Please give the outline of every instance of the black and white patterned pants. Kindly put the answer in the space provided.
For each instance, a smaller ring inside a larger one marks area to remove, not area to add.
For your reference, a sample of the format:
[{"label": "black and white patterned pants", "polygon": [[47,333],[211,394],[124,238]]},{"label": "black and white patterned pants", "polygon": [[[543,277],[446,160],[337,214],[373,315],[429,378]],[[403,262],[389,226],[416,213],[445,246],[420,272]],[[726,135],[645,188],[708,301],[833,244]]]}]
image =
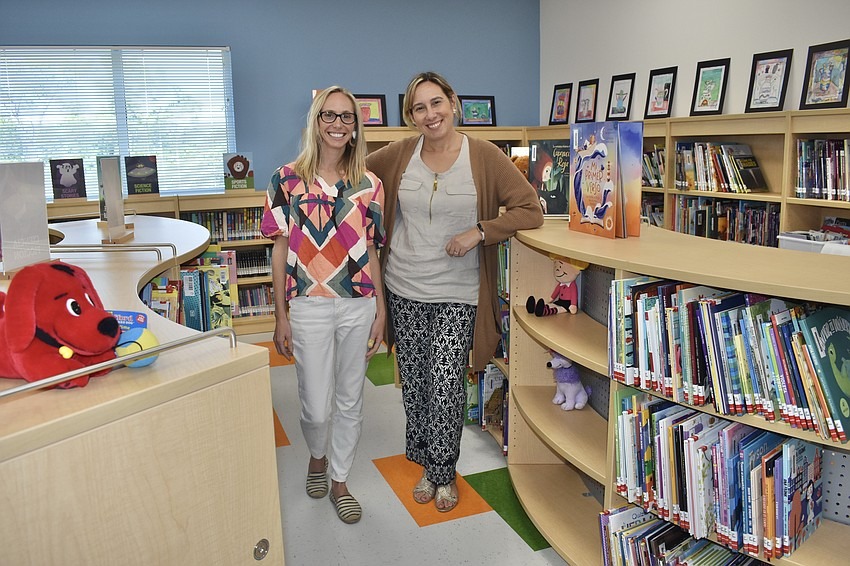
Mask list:
[{"label": "black and white patterned pants", "polygon": [[429,480],[438,485],[454,482],[464,418],[466,368],[474,329],[476,306],[459,303],[425,303],[402,298],[388,291],[388,303],[393,323],[404,407],[407,419],[406,432],[406,455],[408,459],[423,466]]}]

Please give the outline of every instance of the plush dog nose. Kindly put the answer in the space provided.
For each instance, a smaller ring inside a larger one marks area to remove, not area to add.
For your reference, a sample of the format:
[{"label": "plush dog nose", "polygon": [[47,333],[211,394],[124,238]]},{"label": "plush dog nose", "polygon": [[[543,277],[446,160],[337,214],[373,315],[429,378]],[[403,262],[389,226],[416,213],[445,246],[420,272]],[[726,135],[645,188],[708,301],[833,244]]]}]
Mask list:
[{"label": "plush dog nose", "polygon": [[98,325],[98,331],[102,334],[106,336],[113,337],[117,336],[120,330],[118,322],[115,317],[110,316],[101,320]]}]

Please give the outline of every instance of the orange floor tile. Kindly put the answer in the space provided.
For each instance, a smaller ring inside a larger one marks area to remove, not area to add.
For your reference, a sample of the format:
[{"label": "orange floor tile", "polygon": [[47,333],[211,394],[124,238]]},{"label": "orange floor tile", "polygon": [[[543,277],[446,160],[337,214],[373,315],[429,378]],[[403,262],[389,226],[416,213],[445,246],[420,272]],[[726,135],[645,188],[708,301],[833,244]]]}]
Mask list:
[{"label": "orange floor tile", "polygon": [[255,345],[265,347],[269,350],[270,362],[270,367],[274,367],[288,365],[293,364],[294,360],[286,358],[277,352],[273,342],[259,342]]},{"label": "orange floor tile", "polygon": [[450,512],[438,512],[433,503],[425,504],[420,504],[414,501],[412,495],[412,489],[422,475],[422,467],[410,461],[403,455],[397,455],[373,460],[373,462],[404,506],[418,525],[422,527],[490,511],[493,510],[478,493],[458,474],[457,479],[459,498],[457,507]]},{"label": "orange floor tile", "polygon": [[274,424],[275,447],[289,446],[290,442],[283,428],[279,418],[276,411],[273,410]]}]

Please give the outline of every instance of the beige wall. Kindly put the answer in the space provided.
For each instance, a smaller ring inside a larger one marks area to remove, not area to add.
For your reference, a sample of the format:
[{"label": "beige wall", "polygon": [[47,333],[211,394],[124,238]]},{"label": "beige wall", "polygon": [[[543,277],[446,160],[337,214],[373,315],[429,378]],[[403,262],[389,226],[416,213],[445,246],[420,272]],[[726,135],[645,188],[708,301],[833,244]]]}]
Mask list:
[{"label": "beige wall", "polygon": [[744,112],[753,54],[789,48],[795,49],[784,109],[798,109],[809,46],[850,38],[850,3],[846,0],[713,0],[709,3],[690,0],[597,0],[593,2],[570,0],[540,0],[540,124],[548,124],[553,84],[572,82],[574,90],[570,111],[570,121],[575,117],[576,91],[579,80],[599,78],[597,120],[604,119],[612,75],[636,72],[631,119],[643,119],[650,69],[678,66],[672,116],[689,116],[697,62],[730,57],[731,62],[723,114],[738,114]]}]

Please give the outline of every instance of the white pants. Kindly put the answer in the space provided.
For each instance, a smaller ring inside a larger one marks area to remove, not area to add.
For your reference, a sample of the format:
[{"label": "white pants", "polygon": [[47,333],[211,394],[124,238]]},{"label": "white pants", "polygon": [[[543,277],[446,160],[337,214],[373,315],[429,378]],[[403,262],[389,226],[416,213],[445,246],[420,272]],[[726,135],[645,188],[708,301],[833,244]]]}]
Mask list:
[{"label": "white pants", "polygon": [[331,479],[338,482],[346,482],[353,462],[361,431],[363,390],[365,380],[367,343],[376,312],[375,298],[349,298],[297,297],[290,301],[290,321],[301,409],[300,421],[303,434],[312,457],[318,459],[328,455],[328,440],[330,435],[329,467]]}]

